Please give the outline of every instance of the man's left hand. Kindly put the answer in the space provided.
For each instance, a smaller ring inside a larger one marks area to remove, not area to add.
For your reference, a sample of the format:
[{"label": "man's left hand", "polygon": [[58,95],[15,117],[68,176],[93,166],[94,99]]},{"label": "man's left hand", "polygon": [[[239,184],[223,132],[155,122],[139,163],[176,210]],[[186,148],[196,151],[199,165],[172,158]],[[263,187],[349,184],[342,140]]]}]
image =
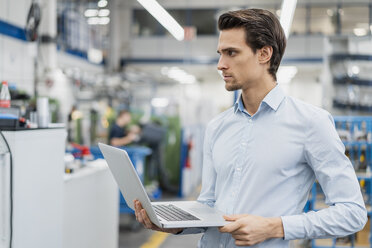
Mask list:
[{"label": "man's left hand", "polygon": [[262,242],[270,238],[279,238],[284,237],[284,232],[281,218],[279,217],[268,218],[264,217],[245,214],[238,215],[234,215],[224,216],[225,220],[232,222],[218,229],[220,232],[231,233],[233,238],[235,239],[235,244],[238,246],[249,246],[257,244]]}]

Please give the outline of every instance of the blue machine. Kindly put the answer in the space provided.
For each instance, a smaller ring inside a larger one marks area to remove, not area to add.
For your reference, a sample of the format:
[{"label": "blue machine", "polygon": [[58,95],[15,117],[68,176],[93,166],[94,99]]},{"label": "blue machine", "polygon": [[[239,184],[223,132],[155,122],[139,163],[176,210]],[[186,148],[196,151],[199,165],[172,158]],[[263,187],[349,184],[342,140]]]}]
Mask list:
[{"label": "blue machine", "polygon": [[[127,152],[137,172],[142,183],[144,182],[145,160],[146,156],[150,155],[152,150],[146,147],[120,147],[123,149]],[[125,201],[123,197],[120,192],[120,213],[128,213],[133,214],[134,212],[133,210],[129,208]],[[102,158],[103,158],[103,156],[98,146],[94,146],[90,148],[91,153],[94,157],[95,159]],[[150,198],[152,198],[156,199],[160,197],[161,193],[159,189],[157,189],[152,192],[151,193]]]}]

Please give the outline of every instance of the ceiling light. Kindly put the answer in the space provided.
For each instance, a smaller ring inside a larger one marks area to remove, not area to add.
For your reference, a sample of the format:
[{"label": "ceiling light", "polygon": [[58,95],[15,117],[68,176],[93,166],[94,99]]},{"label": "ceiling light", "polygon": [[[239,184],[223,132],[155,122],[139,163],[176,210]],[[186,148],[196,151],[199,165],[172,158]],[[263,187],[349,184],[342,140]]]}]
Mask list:
[{"label": "ceiling light", "polygon": [[100,20],[100,18],[98,17],[91,17],[87,19],[87,23],[90,25],[95,25],[99,24]]},{"label": "ceiling light", "polygon": [[88,60],[93,63],[100,64],[103,60],[103,54],[101,50],[91,48],[91,49],[88,50]]},{"label": "ceiling light", "polygon": [[98,7],[102,8],[107,6],[108,3],[107,0],[100,0],[100,2],[99,0],[97,4],[98,6]]},{"label": "ceiling light", "polygon": [[164,67],[160,69],[162,74],[167,76],[172,79],[177,81],[182,84],[191,84],[196,83],[196,79],[195,76],[192,75],[177,67],[173,67],[169,68],[168,67]]},{"label": "ceiling light", "polygon": [[357,66],[355,65],[353,66],[352,66],[351,70],[353,75],[355,75],[359,74],[360,70],[361,69]]},{"label": "ceiling light", "polygon": [[327,15],[331,17],[335,14],[334,13],[332,9],[327,9]]},{"label": "ceiling light", "polygon": [[178,40],[181,41],[184,39],[184,30],[170,14],[155,0],[137,0],[152,16]]},{"label": "ceiling light", "polygon": [[100,17],[102,18],[98,18],[100,19],[99,22],[100,25],[105,25],[109,24],[110,20],[110,18],[108,17]]},{"label": "ceiling light", "polygon": [[155,107],[164,107],[168,106],[169,102],[170,101],[166,98],[154,98],[151,100],[151,104]]},{"label": "ceiling light", "polygon": [[167,67],[162,67],[161,70],[162,75],[167,75],[167,74],[169,70],[169,68]]},{"label": "ceiling light", "polygon": [[292,23],[293,18],[297,2],[297,0],[283,0],[281,9],[280,22],[283,28],[286,38],[288,39],[289,34]]},{"label": "ceiling light", "polygon": [[102,17],[106,17],[110,15],[110,10],[108,9],[101,9],[100,11],[99,9],[98,16]]},{"label": "ceiling light", "polygon": [[363,28],[354,28],[353,31],[356,36],[363,36],[367,35],[367,30]]},{"label": "ceiling light", "polygon": [[98,15],[98,10],[96,9],[86,9],[84,13],[85,17],[94,17]]}]

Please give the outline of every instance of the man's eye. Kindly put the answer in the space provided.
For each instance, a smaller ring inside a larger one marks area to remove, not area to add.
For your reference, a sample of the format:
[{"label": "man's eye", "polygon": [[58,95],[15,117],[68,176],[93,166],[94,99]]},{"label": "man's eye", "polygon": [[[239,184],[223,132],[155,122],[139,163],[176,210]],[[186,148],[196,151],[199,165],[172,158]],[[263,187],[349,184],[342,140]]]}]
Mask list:
[{"label": "man's eye", "polygon": [[227,52],[229,56],[233,56],[237,53],[234,51],[229,51]]}]

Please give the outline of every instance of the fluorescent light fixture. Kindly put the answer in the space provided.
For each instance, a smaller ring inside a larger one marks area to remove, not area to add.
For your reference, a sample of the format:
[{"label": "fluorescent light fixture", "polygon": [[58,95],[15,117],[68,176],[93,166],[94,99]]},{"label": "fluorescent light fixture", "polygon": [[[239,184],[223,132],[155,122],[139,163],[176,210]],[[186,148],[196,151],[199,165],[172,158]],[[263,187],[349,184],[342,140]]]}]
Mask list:
[{"label": "fluorescent light fixture", "polygon": [[98,15],[98,10],[96,9],[86,9],[84,13],[85,17],[94,17]]},{"label": "fluorescent light fixture", "polygon": [[97,4],[98,6],[98,7],[102,8],[107,6],[108,3],[107,0],[100,0],[100,2],[99,0]]},{"label": "fluorescent light fixture", "polygon": [[110,18],[108,17],[91,17],[87,19],[87,23],[90,25],[106,25],[110,22]]},{"label": "fluorescent light fixture", "polygon": [[100,18],[98,17],[91,17],[87,19],[87,23],[90,25],[95,25],[99,24],[100,20]]},{"label": "fluorescent light fixture", "polygon": [[353,75],[355,75],[359,74],[360,70],[360,68],[358,66],[354,65],[353,67],[352,65],[351,71]]},{"label": "fluorescent light fixture", "polygon": [[101,25],[105,25],[109,24],[110,20],[110,18],[108,17],[100,17],[99,20],[100,18],[99,23]]},{"label": "fluorescent light fixture", "polygon": [[277,80],[279,84],[289,84],[293,78],[297,73],[298,70],[296,66],[281,66],[278,71],[277,74]]},{"label": "fluorescent light fixture", "polygon": [[91,49],[88,50],[88,60],[93,63],[100,64],[103,60],[103,54],[101,50],[91,48]]},{"label": "fluorescent light fixture", "polygon": [[289,34],[292,23],[293,18],[297,2],[297,0],[283,0],[281,10],[280,18],[280,22],[284,30],[285,35],[288,40],[288,38]]},{"label": "fluorescent light fixture", "polygon": [[181,41],[184,39],[184,30],[170,14],[155,0],[137,0],[152,16],[178,40]]},{"label": "fluorescent light fixture", "polygon": [[367,35],[367,30],[363,28],[355,28],[354,27],[353,32],[356,36],[363,36]]},{"label": "fluorescent light fixture", "polygon": [[161,73],[164,75],[168,76],[168,77],[177,81],[182,84],[192,84],[196,83],[196,79],[195,76],[192,75],[177,67],[173,67],[169,68],[168,67],[164,67],[162,68],[161,69]]},{"label": "fluorescent light fixture", "polygon": [[168,106],[169,102],[170,101],[166,98],[154,98],[151,100],[151,104],[155,107],[159,107],[159,108]]},{"label": "fluorescent light fixture", "polygon": [[334,11],[331,9],[327,9],[327,15],[331,17],[334,15]]},{"label": "fluorescent light fixture", "polygon": [[98,13],[98,16],[102,17],[106,17],[110,15],[110,10],[108,9],[100,9]]}]

